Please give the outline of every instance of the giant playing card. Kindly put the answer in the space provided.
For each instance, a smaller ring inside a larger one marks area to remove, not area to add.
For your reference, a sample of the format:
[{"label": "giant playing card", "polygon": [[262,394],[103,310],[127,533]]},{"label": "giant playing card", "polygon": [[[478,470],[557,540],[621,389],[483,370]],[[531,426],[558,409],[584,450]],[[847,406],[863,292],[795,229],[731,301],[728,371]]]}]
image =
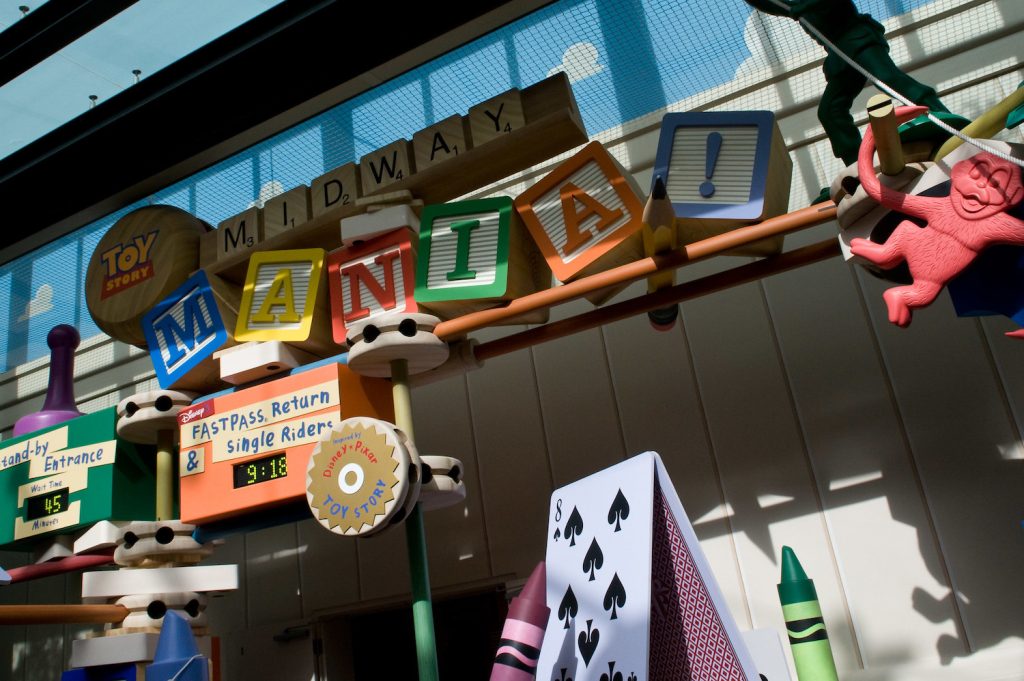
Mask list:
[{"label": "giant playing card", "polygon": [[758,680],[758,676],[658,454],[649,451],[555,491],[551,497],[547,554],[547,602],[551,611],[539,662],[537,679],[548,681],[725,681]]}]

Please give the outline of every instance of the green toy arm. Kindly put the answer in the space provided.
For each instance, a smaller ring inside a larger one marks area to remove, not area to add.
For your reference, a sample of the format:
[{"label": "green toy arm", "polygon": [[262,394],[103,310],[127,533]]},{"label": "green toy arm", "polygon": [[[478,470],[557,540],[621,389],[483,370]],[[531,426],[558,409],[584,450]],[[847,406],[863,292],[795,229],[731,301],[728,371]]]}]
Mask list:
[{"label": "green toy arm", "polygon": [[747,4],[756,9],[763,12],[779,16],[793,17],[793,16],[789,11],[782,8],[770,0],[744,0]]},{"label": "green toy arm", "polygon": [[784,9],[772,0],[744,0],[751,6],[763,12],[779,16],[784,16],[797,19],[809,11],[830,0],[782,0],[784,4],[788,5],[788,9]]}]

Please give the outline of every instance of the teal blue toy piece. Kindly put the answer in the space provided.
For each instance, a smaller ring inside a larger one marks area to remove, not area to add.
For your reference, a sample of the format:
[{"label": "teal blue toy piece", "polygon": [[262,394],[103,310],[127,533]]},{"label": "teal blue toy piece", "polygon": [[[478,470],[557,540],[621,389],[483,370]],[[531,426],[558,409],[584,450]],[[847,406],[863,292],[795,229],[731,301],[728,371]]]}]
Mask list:
[{"label": "teal blue toy piece", "polygon": [[[1006,129],[1012,129],[1019,126],[1024,120],[1024,102],[1010,112],[1007,118],[1006,125]],[[1024,80],[1018,87],[1017,89],[1024,88]]]},{"label": "teal blue toy piece", "polygon": [[0,443],[0,549],[22,549],[44,537],[71,532],[101,520],[147,520],[154,518],[155,482],[153,467],[140,456],[140,447],[119,439],[116,434],[116,407],[111,407]]},{"label": "teal blue toy piece", "polygon": [[[898,131],[900,139],[903,144],[924,140],[931,140],[938,147],[952,135],[939,126],[927,115],[921,115],[899,126]],[[963,116],[947,112],[937,112],[932,114],[941,121],[958,130],[962,129],[971,121]]]},{"label": "teal blue toy piece", "polygon": [[153,663],[147,666],[145,677],[147,681],[208,681],[210,677],[208,660],[200,654],[189,624],[179,615],[169,610],[164,617]]},{"label": "teal blue toy piece", "polygon": [[140,666],[134,663],[97,666],[93,667],[72,669],[64,672],[61,676],[61,681],[143,681],[144,677]]}]

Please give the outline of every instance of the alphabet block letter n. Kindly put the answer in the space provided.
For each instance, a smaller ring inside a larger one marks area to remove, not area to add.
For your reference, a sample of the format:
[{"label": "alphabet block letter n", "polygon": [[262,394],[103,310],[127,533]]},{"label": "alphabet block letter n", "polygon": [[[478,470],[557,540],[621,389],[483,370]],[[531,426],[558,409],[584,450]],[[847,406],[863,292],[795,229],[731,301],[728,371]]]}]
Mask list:
[{"label": "alphabet block letter n", "polygon": [[417,235],[410,229],[403,227],[354,246],[340,249],[329,254],[327,260],[332,316],[333,336],[336,343],[345,343],[349,324],[389,312],[419,312],[414,300],[416,255],[414,246]]}]

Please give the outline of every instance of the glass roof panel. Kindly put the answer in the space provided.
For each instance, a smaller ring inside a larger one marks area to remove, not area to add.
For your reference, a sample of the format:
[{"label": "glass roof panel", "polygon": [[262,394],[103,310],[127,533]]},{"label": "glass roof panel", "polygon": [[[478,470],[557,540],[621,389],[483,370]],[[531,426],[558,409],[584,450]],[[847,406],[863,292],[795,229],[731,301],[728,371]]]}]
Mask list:
[{"label": "glass roof panel", "polygon": [[[756,18],[742,0],[560,0],[378,86],[13,261],[0,265],[0,372],[47,354],[45,335],[55,323],[74,323],[85,339],[98,333],[82,298],[84,265],[101,235],[123,215],[145,204],[164,203],[181,207],[213,225],[298,184],[306,184],[319,175],[451,115],[467,113],[469,106],[513,87],[527,87],[557,70],[566,71],[590,136],[672,107],[677,110],[709,106],[717,110],[768,109],[778,104],[756,84],[794,60],[802,64],[825,56],[822,50],[792,21],[774,17]],[[914,10],[945,12],[974,0],[856,0],[859,9],[886,23],[890,31],[911,18]],[[921,49],[952,43],[986,29],[959,24],[933,37]],[[133,66],[108,59],[90,66],[122,81]],[[144,0],[138,4],[201,7],[197,1],[166,3]],[[222,10],[235,2],[207,0]],[[905,53],[893,52],[898,63],[908,58]],[[0,121],[6,122],[7,111],[0,109]]]},{"label": "glass roof panel", "polygon": [[[0,157],[5,157],[84,112],[96,102],[102,102],[150,75],[278,4],[281,0],[140,0],[100,26],[67,46],[0,88]],[[22,18],[17,4],[0,6],[0,31]]]}]

